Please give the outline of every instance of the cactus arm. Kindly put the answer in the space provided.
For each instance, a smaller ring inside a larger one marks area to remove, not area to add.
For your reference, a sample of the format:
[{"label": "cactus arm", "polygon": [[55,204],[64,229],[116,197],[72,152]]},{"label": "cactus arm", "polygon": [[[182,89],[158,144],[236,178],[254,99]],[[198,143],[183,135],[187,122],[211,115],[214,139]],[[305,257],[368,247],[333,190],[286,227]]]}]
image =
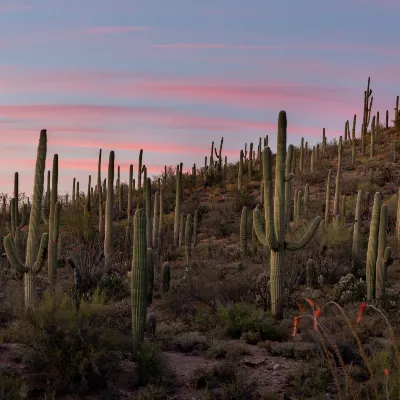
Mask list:
[{"label": "cactus arm", "polygon": [[272,187],[272,155],[271,151],[269,147],[265,147],[263,153],[263,163],[264,187],[265,216],[265,222],[266,228],[265,232],[266,242],[271,249],[275,251],[278,250],[279,246],[275,229],[274,216],[273,190]]},{"label": "cactus arm", "polygon": [[300,249],[306,246],[311,240],[314,236],[321,222],[321,217],[317,216],[314,220],[310,227],[304,235],[299,241],[295,242],[286,242],[285,246],[286,250],[291,251],[295,251]]},{"label": "cactus arm", "polygon": [[13,268],[19,273],[23,274],[27,272],[27,269],[18,256],[14,246],[13,240],[12,236],[8,235],[4,238],[3,244],[4,242],[4,247],[9,261]]},{"label": "cactus arm", "polygon": [[267,244],[264,230],[263,229],[261,221],[261,214],[258,204],[256,208],[253,212],[253,223],[254,231],[256,234],[257,238],[259,241],[263,246],[267,246]]},{"label": "cactus arm", "polygon": [[39,251],[38,251],[36,260],[33,266],[32,267],[32,271],[35,275],[36,274],[40,271],[44,264],[48,250],[48,233],[43,233],[40,244]]},{"label": "cactus arm", "polygon": [[289,182],[293,179],[295,175],[293,173],[289,173],[285,178],[285,182]]}]

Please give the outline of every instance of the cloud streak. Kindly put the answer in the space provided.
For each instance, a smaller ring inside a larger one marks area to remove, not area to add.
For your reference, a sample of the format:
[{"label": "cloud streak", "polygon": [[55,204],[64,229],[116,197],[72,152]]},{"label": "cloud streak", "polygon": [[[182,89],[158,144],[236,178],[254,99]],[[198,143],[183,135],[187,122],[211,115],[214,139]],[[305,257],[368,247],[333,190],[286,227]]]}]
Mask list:
[{"label": "cloud streak", "polygon": [[98,35],[107,34],[116,34],[134,32],[139,32],[143,31],[148,30],[148,27],[144,26],[96,26],[98,27],[93,27],[85,29],[84,32],[88,34]]}]

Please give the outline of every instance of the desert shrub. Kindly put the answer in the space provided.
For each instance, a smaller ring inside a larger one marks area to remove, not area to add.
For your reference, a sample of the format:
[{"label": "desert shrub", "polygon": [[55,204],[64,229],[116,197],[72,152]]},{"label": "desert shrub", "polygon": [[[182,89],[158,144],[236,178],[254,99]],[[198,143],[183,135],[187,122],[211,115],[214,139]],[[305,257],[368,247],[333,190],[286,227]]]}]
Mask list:
[{"label": "desert shrub", "polygon": [[260,340],[281,340],[285,337],[285,333],[278,328],[274,323],[272,318],[266,317],[264,312],[256,309],[251,305],[243,303],[235,303],[230,305],[221,307],[219,308],[218,313],[220,323],[226,336],[232,338],[240,338],[242,334],[249,332],[258,333],[260,336]]},{"label": "desert shrub", "polygon": [[180,351],[184,353],[197,353],[202,352],[208,349],[209,345],[206,337],[201,335],[197,332],[188,332],[182,334],[173,340],[173,344],[176,350]]},{"label": "desert shrub", "polygon": [[25,398],[21,390],[22,384],[23,384],[20,378],[17,377],[11,373],[6,371],[0,371],[0,399],[9,400],[21,400]]},{"label": "desert shrub", "polygon": [[138,349],[136,356],[136,360],[138,364],[139,385],[147,385],[147,384],[168,386],[172,383],[173,374],[168,365],[166,359],[158,345],[149,341],[145,340]]},{"label": "desert shrub", "polygon": [[108,308],[96,299],[90,302],[82,302],[80,310],[76,311],[73,302],[66,294],[56,292],[52,295],[46,292],[33,311],[23,314],[7,329],[6,340],[18,341],[32,350],[32,355],[29,361],[33,370],[45,372],[48,378],[50,388],[61,392],[66,390],[89,391],[100,389],[106,384],[105,374],[112,366],[114,361],[109,359],[105,362],[106,352],[110,350],[129,348],[131,338],[108,325]]}]

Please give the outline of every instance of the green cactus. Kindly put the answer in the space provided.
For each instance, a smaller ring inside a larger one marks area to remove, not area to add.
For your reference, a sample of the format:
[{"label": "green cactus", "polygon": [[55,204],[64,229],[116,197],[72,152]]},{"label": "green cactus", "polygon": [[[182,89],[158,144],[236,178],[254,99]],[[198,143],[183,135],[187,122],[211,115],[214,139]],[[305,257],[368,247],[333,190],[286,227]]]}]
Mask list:
[{"label": "green cactus", "polygon": [[384,203],[381,208],[379,227],[378,253],[377,255],[376,270],[375,297],[378,302],[382,300],[385,294],[385,290],[387,275],[387,269],[389,265],[393,262],[391,255],[391,247],[386,247],[387,235],[387,230],[388,216],[387,207]]},{"label": "green cactus", "polygon": [[178,170],[178,175],[176,181],[176,201],[175,206],[174,227],[174,245],[176,248],[179,244],[179,240],[180,222],[180,191],[181,181],[179,178],[180,173]]},{"label": "green cactus", "polygon": [[249,156],[248,165],[248,177],[251,181],[252,178],[252,174],[253,160],[253,144],[251,141],[250,146]]},{"label": "green cactus", "polygon": [[159,234],[159,198],[158,191],[156,191],[154,196],[153,217],[153,223],[152,240],[153,246],[156,250],[157,247]]},{"label": "green cactus", "polygon": [[129,173],[128,192],[127,216],[128,221],[132,215],[133,209],[133,166],[134,165],[130,164]]},{"label": "green cactus", "polygon": [[[287,178],[285,181],[285,202],[286,206],[285,211],[285,227],[287,227],[289,223],[290,213],[290,207],[291,185],[291,180],[294,176],[292,172],[293,164],[294,153],[294,149],[293,145],[289,145],[287,154],[285,162],[285,175]],[[262,206],[263,203],[263,183],[262,181],[260,190],[261,192],[261,197],[260,202]]]},{"label": "green cactus", "polygon": [[152,240],[152,220],[151,216],[152,212],[151,205],[151,179],[147,177],[146,185],[145,190],[146,188],[146,206],[145,204],[146,216],[147,225],[146,229],[147,241],[147,246],[152,248],[153,247]]},{"label": "green cactus", "polygon": [[148,274],[149,282],[148,291],[148,295],[147,300],[148,298],[148,304],[152,304],[153,295],[154,281],[154,271],[155,267],[154,258],[154,253],[152,248],[148,248],[147,251],[147,262]]},{"label": "green cactus", "polygon": [[356,205],[355,216],[353,235],[352,248],[352,273],[356,276],[358,271],[361,266],[361,230],[360,226],[361,218],[361,204],[363,196],[363,191],[359,190],[358,192]]},{"label": "green cactus", "polygon": [[367,301],[371,301],[375,299],[376,264],[378,253],[379,226],[380,222],[381,202],[381,195],[378,191],[375,195],[371,221],[370,225],[370,229],[368,245],[366,267],[367,300]]},{"label": "green cactus", "polygon": [[372,119],[371,127],[370,142],[370,159],[371,161],[374,157],[375,153],[375,115]]},{"label": "green cactus", "polygon": [[[370,89],[370,76],[368,79],[367,91],[364,91],[364,99],[363,118],[362,129],[362,133],[364,137],[366,136],[371,116],[372,105],[373,103],[372,89]],[[363,155],[365,155],[364,152]]]},{"label": "green cactus", "polygon": [[134,219],[134,237],[131,282],[131,298],[132,320],[132,328],[133,346],[135,352],[139,345],[143,342],[146,319],[148,299],[149,275],[147,260],[146,220],[146,212],[142,209],[140,209],[135,212]]},{"label": "green cactus", "polygon": [[306,264],[306,282],[307,288],[312,289],[314,285],[315,273],[315,264],[314,260],[310,259],[309,259]]},{"label": "green cactus", "polygon": [[197,243],[197,238],[198,220],[198,210],[196,209],[194,214],[193,231],[193,236],[192,240],[193,244],[193,247],[196,247]]},{"label": "green cactus", "polygon": [[300,153],[299,168],[299,172],[301,173],[303,172],[304,162],[304,139],[302,136],[301,140]]},{"label": "green cactus", "polygon": [[162,185],[160,189],[159,204],[159,220],[158,239],[158,248],[161,248],[162,238],[163,238],[164,226],[164,188]]},{"label": "green cactus", "polygon": [[315,146],[313,146],[311,155],[310,168],[310,172],[313,173],[314,173],[315,167],[316,158],[315,151]]},{"label": "green cactus", "polygon": [[110,271],[112,262],[111,257],[112,235],[112,230],[113,222],[112,215],[113,211],[114,175],[114,164],[115,156],[114,151],[110,151],[108,169],[106,205],[105,210],[105,220],[104,243],[105,271]]},{"label": "green cactus", "polygon": [[308,182],[305,186],[304,199],[304,206],[307,207],[308,207],[309,201],[309,186]]},{"label": "green cactus", "polygon": [[169,291],[170,287],[170,266],[168,262],[165,262],[162,268],[162,294],[164,295]]},{"label": "green cactus", "polygon": [[340,213],[339,212],[340,189],[341,178],[342,160],[343,146],[342,141],[342,137],[341,135],[339,139],[338,150],[338,154],[337,171],[336,178],[335,191],[333,209],[333,216],[335,216]]},{"label": "green cactus", "polygon": [[39,240],[41,213],[41,206],[43,194],[45,165],[47,149],[47,133],[45,129],[40,132],[40,138],[38,147],[35,171],[35,176],[34,191],[31,211],[30,216],[25,263],[24,265],[16,251],[12,235],[7,235],[4,239],[4,245],[6,253],[12,267],[24,276],[25,308],[28,309],[32,307],[34,303],[35,292],[34,283],[34,276],[40,271],[44,264],[48,248],[48,234],[44,233],[41,238],[40,247],[38,242]]},{"label": "green cactus", "polygon": [[185,222],[184,213],[181,213],[180,217],[179,234],[179,246],[183,246],[184,242],[184,236]]},{"label": "green cactus", "polygon": [[241,253],[244,258],[246,257],[248,253],[248,248],[247,250],[248,244],[248,222],[247,224],[248,218],[248,210],[246,206],[244,206],[242,210],[240,225],[240,247]]},{"label": "green cactus", "polygon": [[141,149],[139,153],[138,170],[138,190],[139,194],[141,193],[142,185],[142,163],[143,153],[143,149]]},{"label": "green cactus", "polygon": [[244,154],[242,149],[240,152],[239,168],[238,173],[238,189],[241,190],[242,190],[243,178],[243,162]]},{"label": "green cactus", "polygon": [[185,250],[186,264],[189,265],[189,263],[191,255],[191,251],[192,231],[192,218],[191,214],[188,214],[186,219],[185,234]]},{"label": "green cactus", "polygon": [[325,155],[326,153],[326,139],[325,128],[323,128],[323,132],[322,145],[322,154]]},{"label": "green cactus", "polygon": [[316,217],[309,229],[301,239],[297,242],[287,242],[284,237],[285,219],[285,210],[286,208],[284,195],[285,173],[286,149],[286,133],[287,125],[286,112],[282,110],[279,114],[276,163],[275,196],[273,196],[272,185],[272,155],[269,147],[264,148],[263,155],[263,168],[265,212],[265,234],[260,231],[261,223],[260,216],[260,211],[256,209],[253,215],[255,228],[258,238],[261,243],[267,243],[271,251],[270,261],[271,293],[271,310],[273,315],[278,318],[282,318],[283,314],[283,270],[285,266],[284,254],[285,250],[294,251],[302,248],[308,244],[313,237],[319,226],[321,219],[320,217]]}]

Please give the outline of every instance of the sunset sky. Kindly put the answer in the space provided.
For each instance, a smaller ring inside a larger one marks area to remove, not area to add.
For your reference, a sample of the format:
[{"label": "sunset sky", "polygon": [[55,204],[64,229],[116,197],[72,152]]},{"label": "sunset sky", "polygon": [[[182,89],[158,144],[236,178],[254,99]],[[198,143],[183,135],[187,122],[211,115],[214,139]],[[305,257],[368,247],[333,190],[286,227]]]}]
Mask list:
[{"label": "sunset sky", "polygon": [[284,1],[252,0],[68,0],[0,1],[0,192],[11,193],[14,172],[20,172],[20,192],[32,193],[35,159],[40,129],[48,129],[47,169],[51,167],[54,153],[59,154],[59,192],[71,191],[74,176],[86,188],[88,174],[95,183],[98,151],[103,148],[102,178],[106,177],[109,150],[114,150],[123,181],[128,179],[129,164],[133,163],[136,176],[139,150],[144,149],[143,160],[151,174],[160,172],[165,164],[174,165],[182,161],[186,170],[194,163],[201,167],[213,141],[218,145],[223,135],[224,139],[223,153],[231,161],[236,160],[244,143],[254,142],[256,147],[260,136],[269,134],[271,147],[274,151],[278,112],[285,109],[288,116],[288,141],[298,145],[302,136],[311,144],[321,140],[323,126],[329,139],[342,134],[346,120],[357,114],[357,134],[361,126],[363,95],[369,75],[374,98],[373,112],[380,111],[382,120],[388,108],[392,120],[396,96],[400,94],[400,46],[396,28],[400,12],[400,0],[288,0]]}]

